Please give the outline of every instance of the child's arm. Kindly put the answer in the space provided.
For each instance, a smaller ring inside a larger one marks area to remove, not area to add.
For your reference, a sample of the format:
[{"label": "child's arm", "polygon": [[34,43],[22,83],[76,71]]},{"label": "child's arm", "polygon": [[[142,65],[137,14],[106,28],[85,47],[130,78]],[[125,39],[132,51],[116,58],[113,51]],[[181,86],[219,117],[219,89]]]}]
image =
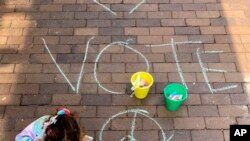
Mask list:
[{"label": "child's arm", "polygon": [[26,127],[23,131],[16,136],[15,141],[34,141],[35,136],[33,132],[32,133],[32,128],[34,124],[35,123],[31,123],[30,125]]},{"label": "child's arm", "polygon": [[33,139],[29,137],[19,137],[21,138],[16,138],[16,141],[33,141]]},{"label": "child's arm", "polygon": [[80,141],[92,141],[93,139],[93,137],[86,135],[82,138],[82,140]]},{"label": "child's arm", "polygon": [[36,120],[23,129],[20,133],[16,136],[15,141],[37,141],[38,134],[39,135],[44,133],[41,132],[43,131],[42,129],[44,122],[49,116],[44,116]]}]

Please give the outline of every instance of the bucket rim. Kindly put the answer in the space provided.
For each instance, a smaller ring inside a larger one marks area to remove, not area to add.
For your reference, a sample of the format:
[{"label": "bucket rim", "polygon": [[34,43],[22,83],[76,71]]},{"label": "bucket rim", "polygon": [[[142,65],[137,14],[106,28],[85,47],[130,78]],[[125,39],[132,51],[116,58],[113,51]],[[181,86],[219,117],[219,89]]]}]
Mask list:
[{"label": "bucket rim", "polygon": [[[164,87],[164,91],[163,92],[164,98],[165,98],[172,101],[182,101],[186,100],[188,96],[188,92],[185,86],[179,83],[172,83],[168,84],[168,85]],[[168,89],[166,88],[172,85],[176,85],[180,86],[186,90],[185,94],[185,98],[184,96],[181,100],[174,100],[170,99],[167,95],[166,97],[167,94],[165,93],[165,89]]]},{"label": "bucket rim", "polygon": [[[133,73],[130,80],[131,84],[133,83],[132,78],[136,75],[140,73],[143,73],[149,76],[152,81],[149,85],[141,88],[139,89],[145,89],[149,88],[153,85],[154,81],[153,76],[148,72],[143,71],[139,71],[134,73]],[[132,84],[132,86],[133,86],[133,85]]]}]

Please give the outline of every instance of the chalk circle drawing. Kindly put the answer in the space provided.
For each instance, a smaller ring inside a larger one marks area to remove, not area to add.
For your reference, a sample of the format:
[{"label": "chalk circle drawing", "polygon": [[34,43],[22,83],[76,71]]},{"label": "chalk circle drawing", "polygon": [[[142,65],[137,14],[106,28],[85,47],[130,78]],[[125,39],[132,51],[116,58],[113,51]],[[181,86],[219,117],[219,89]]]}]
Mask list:
[{"label": "chalk circle drawing", "polygon": [[[94,2],[102,7],[106,10],[113,14],[113,15],[117,15],[117,13],[112,10],[108,7],[97,0],[93,0],[93,2]],[[142,1],[135,5],[136,6],[132,8],[129,12],[129,14],[131,14],[136,10],[143,4],[146,3],[146,0],[142,0]]]},{"label": "chalk circle drawing", "polygon": [[99,136],[99,141],[103,141],[103,133],[106,127],[111,121],[120,116],[128,113],[132,113],[134,114],[133,119],[131,125],[131,129],[130,134],[120,139],[120,141],[125,141],[128,137],[129,141],[139,141],[139,140],[135,138],[135,124],[137,116],[137,115],[141,115],[151,120],[159,129],[161,133],[162,139],[162,141],[169,141],[173,138],[174,134],[167,138],[167,137],[163,129],[159,123],[156,120],[149,116],[149,112],[145,110],[141,109],[131,109],[123,111],[122,111],[116,114],[111,116],[103,125],[100,131]]},{"label": "chalk circle drawing", "polygon": [[[129,46],[128,47],[128,42],[119,41],[111,43],[103,48],[99,53],[96,58],[94,66],[94,76],[95,80],[99,87],[106,91],[107,92],[114,94],[123,94],[126,92],[117,92],[109,90],[102,85],[99,81],[97,77],[97,63],[98,63],[101,56],[105,50],[106,50],[111,47],[114,47],[114,45],[118,45],[126,48],[140,55],[144,60],[146,64],[147,70],[145,71],[149,72],[149,62],[145,56],[140,52],[133,48]],[[129,39],[128,41],[130,41]]]},{"label": "chalk circle drawing", "polygon": [[[99,53],[96,58],[94,66],[94,78],[99,87],[100,87],[107,92],[111,93],[112,94],[125,94],[125,92],[116,92],[108,89],[103,86],[98,79],[97,74],[97,64],[101,56],[108,48],[113,47],[115,46],[113,45],[118,45],[126,48],[140,55],[145,61],[147,69],[146,71],[149,72],[149,62],[147,58],[140,52],[137,50],[133,48],[128,45],[131,40],[132,39],[128,39],[126,42],[122,41],[119,41],[111,43],[104,47]],[[87,57],[88,52],[90,45],[90,41],[94,39],[94,37],[91,37],[87,42],[86,47],[84,59],[82,62],[82,64],[81,68],[77,82],[77,85],[75,86],[71,83],[69,79],[61,68],[59,64],[57,63],[55,58],[53,56],[44,38],[42,38],[42,39],[44,43],[45,47],[53,61],[59,71],[62,75],[63,77],[70,86],[73,91],[77,93],[79,93],[79,90],[84,73],[84,67]]]}]

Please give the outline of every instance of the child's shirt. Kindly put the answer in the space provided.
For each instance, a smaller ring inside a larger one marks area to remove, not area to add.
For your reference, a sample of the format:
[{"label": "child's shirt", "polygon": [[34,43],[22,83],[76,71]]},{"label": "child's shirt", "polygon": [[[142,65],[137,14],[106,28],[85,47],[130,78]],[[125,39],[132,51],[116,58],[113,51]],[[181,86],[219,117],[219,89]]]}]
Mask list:
[{"label": "child's shirt", "polygon": [[44,115],[46,116],[43,116],[36,120],[30,124],[24,129],[23,129],[21,133],[20,133],[16,136],[15,141],[37,141],[43,138],[44,134],[43,126],[44,126],[45,121],[47,121],[48,120],[50,116],[48,115]]}]

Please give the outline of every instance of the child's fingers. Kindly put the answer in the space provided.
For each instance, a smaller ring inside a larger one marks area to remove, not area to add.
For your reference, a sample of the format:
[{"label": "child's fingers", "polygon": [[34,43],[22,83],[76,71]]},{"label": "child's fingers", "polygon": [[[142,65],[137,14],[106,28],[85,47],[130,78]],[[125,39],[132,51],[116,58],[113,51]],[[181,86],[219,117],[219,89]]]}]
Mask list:
[{"label": "child's fingers", "polygon": [[82,138],[82,140],[80,141],[92,141],[93,139],[93,137],[86,135]]}]

